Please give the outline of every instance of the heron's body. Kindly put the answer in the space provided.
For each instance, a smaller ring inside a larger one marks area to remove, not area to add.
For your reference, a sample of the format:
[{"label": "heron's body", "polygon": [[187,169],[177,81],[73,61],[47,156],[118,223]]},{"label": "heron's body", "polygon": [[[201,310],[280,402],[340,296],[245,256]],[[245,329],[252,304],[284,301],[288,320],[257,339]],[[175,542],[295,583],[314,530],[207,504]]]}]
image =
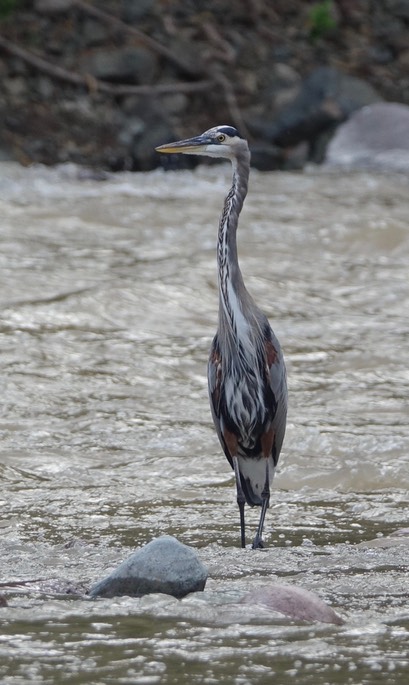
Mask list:
[{"label": "heron's body", "polygon": [[218,330],[211,346],[208,368],[208,381],[210,402],[214,424],[224,452],[235,473],[241,524],[241,544],[245,547],[244,503],[262,507],[258,529],[252,547],[262,547],[262,532],[266,510],[269,506],[270,488],[284,437],[287,408],[286,372],[281,348],[263,312],[259,309],[246,289],[238,263],[236,234],[239,215],[246,197],[250,165],[250,153],[246,142],[231,126],[218,126],[195,138],[159,147],[160,152],[180,152],[229,158],[233,166],[233,182],[225,201],[218,232],[217,254],[219,289],[219,317]]}]

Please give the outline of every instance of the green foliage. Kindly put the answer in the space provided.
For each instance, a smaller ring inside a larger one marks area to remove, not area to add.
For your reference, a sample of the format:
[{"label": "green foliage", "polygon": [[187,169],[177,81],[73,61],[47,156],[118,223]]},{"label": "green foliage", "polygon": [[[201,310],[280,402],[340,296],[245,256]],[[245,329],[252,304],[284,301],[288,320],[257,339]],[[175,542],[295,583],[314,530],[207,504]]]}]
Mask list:
[{"label": "green foliage", "polygon": [[310,35],[311,40],[314,41],[322,37],[330,31],[336,28],[337,24],[332,0],[322,0],[322,1],[314,4],[311,8],[309,13]]},{"label": "green foliage", "polygon": [[0,19],[7,18],[16,7],[18,3],[18,0],[0,0]]}]

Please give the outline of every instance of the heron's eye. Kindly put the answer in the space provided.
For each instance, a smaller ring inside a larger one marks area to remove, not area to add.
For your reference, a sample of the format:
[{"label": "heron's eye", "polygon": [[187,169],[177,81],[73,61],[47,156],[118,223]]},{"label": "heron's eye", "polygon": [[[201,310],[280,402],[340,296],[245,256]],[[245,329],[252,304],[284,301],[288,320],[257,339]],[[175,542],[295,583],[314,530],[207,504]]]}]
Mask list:
[{"label": "heron's eye", "polygon": [[220,143],[224,142],[226,137],[224,134],[219,134],[217,137],[217,141]]}]

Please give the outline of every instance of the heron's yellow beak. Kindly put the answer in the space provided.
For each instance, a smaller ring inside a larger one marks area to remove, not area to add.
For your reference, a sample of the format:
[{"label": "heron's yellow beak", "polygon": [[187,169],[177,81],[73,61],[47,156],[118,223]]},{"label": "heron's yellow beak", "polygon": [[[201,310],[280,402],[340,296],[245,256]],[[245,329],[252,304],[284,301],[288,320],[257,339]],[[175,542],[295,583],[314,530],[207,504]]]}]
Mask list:
[{"label": "heron's yellow beak", "polygon": [[205,150],[210,141],[205,136],[201,135],[196,137],[162,145],[155,148],[157,152],[169,154],[177,153],[192,154],[199,154]]}]

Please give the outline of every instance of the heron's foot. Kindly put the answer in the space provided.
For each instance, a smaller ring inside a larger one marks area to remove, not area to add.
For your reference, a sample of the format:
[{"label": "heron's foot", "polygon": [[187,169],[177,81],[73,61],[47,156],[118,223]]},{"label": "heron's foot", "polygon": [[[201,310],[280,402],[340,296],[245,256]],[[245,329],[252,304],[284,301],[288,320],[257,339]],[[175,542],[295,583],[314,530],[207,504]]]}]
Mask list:
[{"label": "heron's foot", "polygon": [[252,549],[264,549],[265,547],[264,543],[260,535],[258,534],[255,535],[252,545]]}]

